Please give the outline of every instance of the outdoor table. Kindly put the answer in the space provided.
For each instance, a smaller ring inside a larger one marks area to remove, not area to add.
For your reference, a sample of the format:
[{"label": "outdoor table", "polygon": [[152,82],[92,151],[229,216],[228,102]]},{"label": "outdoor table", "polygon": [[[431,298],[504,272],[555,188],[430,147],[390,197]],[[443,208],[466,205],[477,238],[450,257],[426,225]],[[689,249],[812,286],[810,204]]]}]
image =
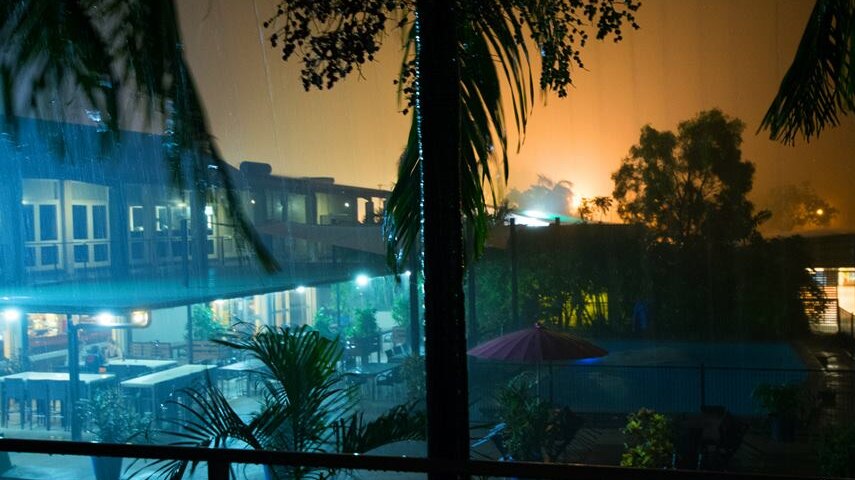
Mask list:
[{"label": "outdoor table", "polygon": [[107,362],[105,367],[108,372],[116,374],[120,378],[124,379],[138,376],[163,370],[177,366],[177,362],[173,360],[159,360],[137,359],[114,359]]},{"label": "outdoor table", "polygon": [[[28,402],[29,398],[27,391],[27,382],[32,381],[45,381],[63,385],[61,389],[65,391],[65,399],[69,396],[70,377],[68,372],[37,372],[27,371],[0,377],[0,382],[4,382],[18,381],[23,383],[24,387],[24,400]],[[116,377],[111,374],[88,374],[80,373],[79,378],[83,388],[80,391],[80,398],[91,398],[95,386],[114,381]],[[3,401],[2,408],[2,418],[6,419],[6,410],[8,406],[7,388],[4,388],[2,397]],[[21,418],[21,426],[23,427],[24,418],[22,413]],[[50,399],[34,399],[47,401]]]},{"label": "outdoor table", "polygon": [[266,365],[260,360],[255,357],[245,360],[226,365],[218,368],[218,380],[224,380],[233,376],[246,376],[246,382],[244,391],[246,396],[250,396],[252,384],[256,383],[252,381],[254,376],[260,376],[263,372],[267,371]]},{"label": "outdoor table", "polygon": [[380,375],[400,367],[400,364],[380,363],[368,363],[355,367],[344,370],[343,375],[347,376],[351,376],[364,381],[363,384],[367,386],[370,399],[376,399],[376,380]]},{"label": "outdoor table", "polygon": [[216,366],[197,364],[188,364],[123,381],[119,384],[126,390],[136,390],[140,393],[148,393],[152,413],[157,414],[158,410],[157,406],[171,394],[175,391],[189,386],[196,381],[203,377],[204,373]]}]

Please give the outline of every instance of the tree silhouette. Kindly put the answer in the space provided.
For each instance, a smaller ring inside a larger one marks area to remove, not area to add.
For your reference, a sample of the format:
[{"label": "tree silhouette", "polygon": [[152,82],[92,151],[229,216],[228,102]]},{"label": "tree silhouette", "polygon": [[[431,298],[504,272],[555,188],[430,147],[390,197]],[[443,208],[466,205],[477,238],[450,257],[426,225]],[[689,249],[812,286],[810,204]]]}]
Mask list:
[{"label": "tree silhouette", "polygon": [[548,215],[562,215],[567,216],[571,215],[572,183],[567,180],[554,181],[543,175],[538,175],[537,182],[524,191],[513,189],[508,193],[508,203],[512,208],[520,210],[534,210],[542,212]]},{"label": "tree silhouette", "polygon": [[642,129],[639,144],[632,147],[629,155],[612,177],[615,183],[614,195],[620,217],[627,222],[646,224],[655,241],[671,243],[682,246],[703,240],[725,245],[731,245],[756,235],[756,226],[768,217],[768,212],[754,213],[753,205],[746,197],[753,185],[754,165],[742,159],[740,147],[744,125],[740,120],[728,117],[719,110],[703,111],[695,118],[679,123],[677,134],[667,131],[658,131],[648,125]]}]

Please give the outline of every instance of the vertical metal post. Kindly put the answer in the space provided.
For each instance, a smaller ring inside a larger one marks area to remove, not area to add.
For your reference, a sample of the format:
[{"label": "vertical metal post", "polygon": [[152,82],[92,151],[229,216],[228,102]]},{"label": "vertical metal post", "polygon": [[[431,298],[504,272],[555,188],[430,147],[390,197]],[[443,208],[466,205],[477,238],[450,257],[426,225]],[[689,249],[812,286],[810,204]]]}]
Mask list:
[{"label": "vertical metal post", "polygon": [[705,380],[705,364],[701,362],[699,372],[700,379],[699,377],[700,383],[700,404],[701,408],[706,407],[705,394],[706,389]]},{"label": "vertical metal post", "polygon": [[76,406],[80,398],[79,387],[80,376],[79,367],[79,357],[78,328],[73,322],[71,315],[66,315],[66,329],[68,340],[68,360],[69,382],[69,404],[67,409],[70,419],[71,441],[81,441],[81,427],[77,413]]},{"label": "vertical metal post", "polygon": [[20,321],[20,334],[21,338],[20,343],[20,362],[22,371],[28,371],[30,367],[29,352],[29,332],[28,315],[26,311],[21,311]]},{"label": "vertical metal post", "polygon": [[189,255],[190,257],[190,240],[189,236],[188,223],[186,219],[180,220],[180,226],[182,233],[183,246],[182,251],[183,282],[185,288],[189,288],[190,274]]},{"label": "vertical metal post", "polygon": [[420,249],[417,247],[410,252],[409,267],[410,272],[409,283],[409,307],[410,329],[410,345],[412,355],[420,356],[421,350],[421,336],[420,301],[418,287],[418,280],[420,273],[419,263]]},{"label": "vertical metal post", "polygon": [[470,260],[468,267],[467,277],[467,293],[468,313],[467,317],[468,337],[468,346],[474,346],[478,341],[478,328],[477,315],[476,294],[477,290],[476,279],[476,266],[474,261]]},{"label": "vertical metal post", "polygon": [[208,461],[208,480],[229,480],[230,476],[230,466],[229,462],[225,461]]},{"label": "vertical metal post", "polygon": [[[422,175],[422,210],[424,247],[426,383],[428,459],[461,464],[469,459],[468,369],[466,351],[465,305],[463,291],[464,261],[460,154],[461,150],[459,63],[457,31],[458,17],[455,0],[416,0],[417,72],[416,114]],[[464,474],[444,474],[430,473],[429,480],[464,478]]]},{"label": "vertical metal post", "polygon": [[518,285],[518,257],[516,231],[516,223],[514,218],[511,218],[509,226],[510,230],[509,242],[510,244],[511,268],[511,299],[512,321],[513,329],[519,329],[522,327],[519,314]]},{"label": "vertical metal post", "polygon": [[187,351],[186,356],[188,365],[193,363],[193,354],[194,338],[192,312],[192,305],[188,304],[186,307],[186,330],[187,340],[186,347]]}]

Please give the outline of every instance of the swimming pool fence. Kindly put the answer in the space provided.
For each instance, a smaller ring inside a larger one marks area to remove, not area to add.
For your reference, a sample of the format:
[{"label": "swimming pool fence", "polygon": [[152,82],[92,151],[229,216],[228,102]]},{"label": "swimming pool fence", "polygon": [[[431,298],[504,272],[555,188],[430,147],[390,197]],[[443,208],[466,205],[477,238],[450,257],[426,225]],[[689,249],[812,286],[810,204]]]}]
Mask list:
[{"label": "swimming pool fence", "polygon": [[[855,417],[855,371],[849,370],[752,368],[748,367],[690,366],[659,365],[655,366],[601,365],[572,365],[541,366],[540,396],[558,405],[567,406],[577,412],[608,413],[629,413],[643,407],[670,413],[697,412],[701,406],[710,405],[723,406],[734,414],[750,416],[764,414],[752,394],[757,386],[763,384],[805,384],[811,402],[820,408],[833,410],[834,414],[850,418]],[[536,371],[533,365],[503,364],[474,364],[470,374],[473,384],[473,401],[481,397],[489,403],[490,391],[494,392],[520,371]],[[491,390],[485,382],[494,385]]]}]

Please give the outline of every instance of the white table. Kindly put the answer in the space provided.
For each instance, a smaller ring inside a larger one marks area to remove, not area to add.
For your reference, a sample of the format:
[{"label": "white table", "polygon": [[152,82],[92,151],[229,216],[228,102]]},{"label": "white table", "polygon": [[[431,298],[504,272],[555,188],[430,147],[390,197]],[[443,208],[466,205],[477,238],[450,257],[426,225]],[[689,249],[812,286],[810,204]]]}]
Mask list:
[{"label": "white table", "polygon": [[249,397],[253,390],[254,381],[253,377],[261,376],[265,372],[269,372],[267,366],[260,360],[255,358],[248,359],[223,366],[218,368],[218,379],[222,387],[225,381],[231,378],[245,377],[245,382],[244,395]]},{"label": "white table", "polygon": [[201,379],[208,370],[215,368],[215,365],[187,364],[123,381],[119,384],[124,388],[141,391],[148,391],[151,402],[151,413],[158,414],[157,405],[170,394],[177,390],[188,387],[197,380]]},{"label": "white table", "polygon": [[123,378],[127,378],[134,377],[145,374],[165,370],[177,366],[177,362],[173,360],[159,360],[137,359],[114,359],[107,362],[105,366],[108,372],[114,373]]},{"label": "white table", "polygon": [[[13,382],[17,381],[22,383],[22,387],[25,393],[25,398],[29,397],[28,387],[27,382],[34,381],[43,381],[61,385],[62,390],[64,393],[64,398],[58,398],[55,400],[62,400],[65,405],[69,397],[70,377],[69,373],[65,372],[41,372],[27,371],[0,377],[0,382],[4,383],[2,399],[2,417],[5,421],[9,398],[7,394],[8,390],[6,386],[6,382]],[[80,394],[80,398],[91,398],[93,387],[100,384],[115,381],[116,377],[112,374],[97,374],[81,373],[78,378],[85,388]],[[23,415],[21,425],[23,426]],[[42,400],[49,400],[45,398]]]},{"label": "white table", "polygon": [[397,363],[368,363],[360,366],[348,369],[341,373],[345,376],[350,376],[361,380],[362,384],[367,387],[367,395],[372,399],[376,399],[377,383],[377,379],[380,375],[391,371],[401,366]]},{"label": "white table", "polygon": [[[70,382],[70,375],[66,372],[22,372],[0,377],[0,381],[11,380],[22,380],[26,381],[33,380],[40,380],[62,382]],[[115,379],[115,375],[111,374],[94,374],[82,373],[78,375],[81,382],[88,385],[94,383],[109,381]]]}]

